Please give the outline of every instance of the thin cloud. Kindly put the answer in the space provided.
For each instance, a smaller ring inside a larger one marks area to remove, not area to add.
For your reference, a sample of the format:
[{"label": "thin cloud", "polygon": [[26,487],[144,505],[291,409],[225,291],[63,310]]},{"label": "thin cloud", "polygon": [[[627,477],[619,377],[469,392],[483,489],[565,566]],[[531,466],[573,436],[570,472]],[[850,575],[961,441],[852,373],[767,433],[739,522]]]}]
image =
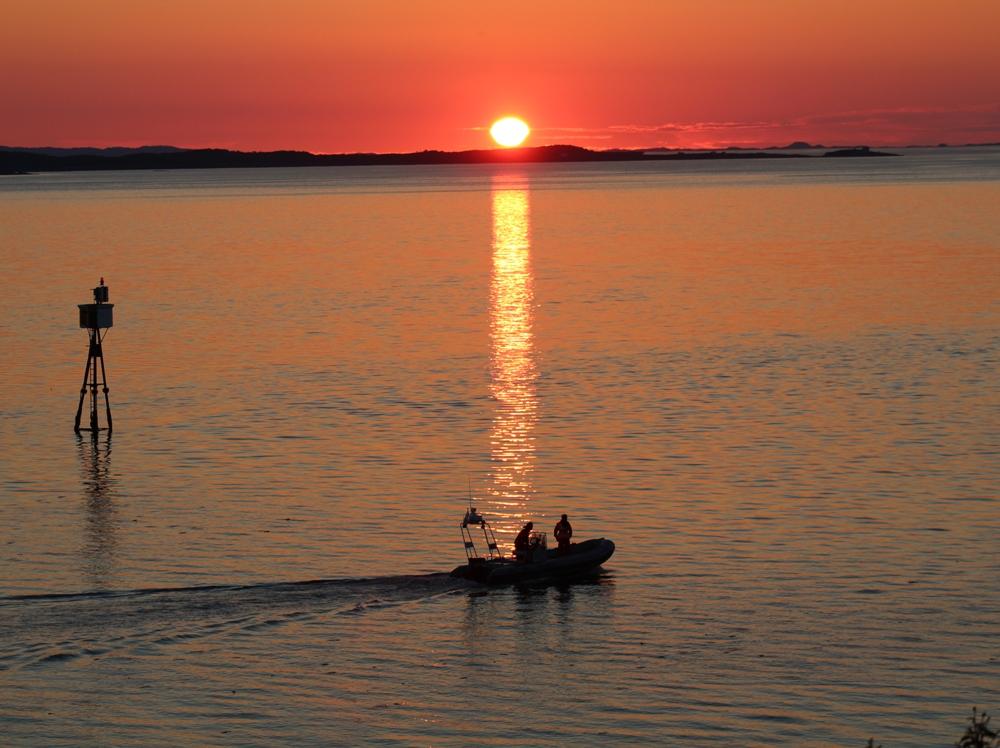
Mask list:
[{"label": "thin cloud", "polygon": [[[961,142],[1000,140],[1000,103],[987,103],[958,107],[903,107],[825,112],[790,118],[743,120],[718,120],[671,121],[656,123],[620,123],[591,127],[559,125],[533,128],[533,137],[543,141],[611,141],[618,147],[716,148],[732,146],[761,147],[782,145],[797,139],[830,144],[859,143],[897,145],[916,143]],[[465,128],[472,131],[485,131],[487,126]]]},{"label": "thin cloud", "polygon": [[960,141],[971,139],[1000,139],[1000,103],[987,103],[954,108],[934,107],[900,107],[818,113],[799,117],[766,120],[675,121],[648,124],[644,123],[615,124],[585,130],[594,137],[602,134],[619,140],[625,139],[633,143],[641,138],[645,144],[667,147],[723,147],[734,145],[753,147],[783,144],[792,140],[806,139],[814,141],[847,143],[851,142],[896,143],[936,142],[943,137]]}]

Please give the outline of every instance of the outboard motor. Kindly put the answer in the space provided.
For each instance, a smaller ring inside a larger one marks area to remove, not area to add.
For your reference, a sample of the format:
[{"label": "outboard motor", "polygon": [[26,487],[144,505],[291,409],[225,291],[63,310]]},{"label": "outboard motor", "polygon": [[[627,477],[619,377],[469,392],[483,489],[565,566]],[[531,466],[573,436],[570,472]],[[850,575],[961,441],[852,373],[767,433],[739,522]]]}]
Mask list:
[{"label": "outboard motor", "polygon": [[467,527],[470,525],[482,525],[486,522],[483,516],[479,515],[476,508],[470,506],[465,515],[462,525],[463,527]]},{"label": "outboard motor", "polygon": [[470,563],[483,560],[477,552],[471,528],[477,528],[481,530],[486,548],[486,560],[503,559],[503,555],[500,551],[494,531],[485,518],[477,512],[475,507],[469,506],[460,526],[467,558]]}]

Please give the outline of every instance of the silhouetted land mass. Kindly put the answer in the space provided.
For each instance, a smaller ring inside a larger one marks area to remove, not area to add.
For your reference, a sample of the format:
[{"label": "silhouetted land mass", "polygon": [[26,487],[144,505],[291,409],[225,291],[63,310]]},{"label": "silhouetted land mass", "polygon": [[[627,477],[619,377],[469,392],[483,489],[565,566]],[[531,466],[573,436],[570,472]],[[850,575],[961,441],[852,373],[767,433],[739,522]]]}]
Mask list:
[{"label": "silhouetted land mass", "polygon": [[824,157],[871,157],[898,156],[899,154],[871,150],[868,146],[859,146],[855,147],[829,151],[823,154]]},{"label": "silhouetted land mass", "polygon": [[91,147],[68,148],[58,147],[44,147],[28,148],[22,147],[0,146],[0,152],[20,152],[58,156],[94,155],[101,156],[121,156],[136,153],[171,153],[187,150],[179,147],[164,145],[148,145],[137,147],[107,147],[103,148]]},{"label": "silhouetted land mass", "polygon": [[[221,149],[181,149],[168,146],[147,146],[140,148],[77,148],[71,149],[43,148],[23,149],[0,147],[0,173],[11,174],[38,172],[107,170],[236,168],[330,166],[526,163],[709,160],[812,158],[816,156],[765,151],[701,151],[615,150],[595,151],[572,145],[554,145],[527,148],[471,150],[455,152],[430,150],[411,153],[389,153],[317,154],[301,151],[246,152]],[[844,152],[832,152],[823,155],[877,156],[890,155],[862,147]]]}]

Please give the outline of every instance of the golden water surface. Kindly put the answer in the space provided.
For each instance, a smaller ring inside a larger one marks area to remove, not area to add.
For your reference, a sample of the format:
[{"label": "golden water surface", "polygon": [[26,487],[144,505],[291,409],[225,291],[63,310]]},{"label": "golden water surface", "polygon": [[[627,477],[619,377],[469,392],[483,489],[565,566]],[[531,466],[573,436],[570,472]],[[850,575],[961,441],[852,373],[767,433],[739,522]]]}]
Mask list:
[{"label": "golden water surface", "polygon": [[[954,743],[971,706],[1000,709],[996,665],[1000,599],[998,413],[1000,166],[995,151],[944,149],[900,158],[774,162],[151,172],[2,177],[0,184],[0,247],[8,304],[0,329],[5,364],[0,390],[0,743],[19,745],[587,744],[749,745],[922,746]],[[606,536],[618,545],[602,576],[579,585],[479,592],[446,576],[463,558],[458,528],[471,489],[477,505],[497,523],[504,547],[527,519],[547,533],[566,511],[579,539]],[[105,348],[115,432],[94,442],[71,431],[88,345],[76,313],[103,274],[116,307]]]}]

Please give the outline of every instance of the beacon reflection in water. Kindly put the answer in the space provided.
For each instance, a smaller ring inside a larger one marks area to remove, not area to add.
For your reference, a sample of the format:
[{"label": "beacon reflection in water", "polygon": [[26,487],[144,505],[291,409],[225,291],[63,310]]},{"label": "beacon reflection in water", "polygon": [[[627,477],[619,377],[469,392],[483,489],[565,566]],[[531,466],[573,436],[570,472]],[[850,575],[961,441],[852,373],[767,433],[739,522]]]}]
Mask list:
[{"label": "beacon reflection in water", "polygon": [[490,293],[491,384],[490,391],[495,404],[490,436],[491,472],[489,504],[502,535],[515,532],[528,513],[528,505],[533,493],[532,474],[535,457],[534,430],[538,408],[536,390],[537,371],[532,328],[534,299],[530,239],[530,212],[529,189],[508,177],[494,177],[492,193],[492,267]]},{"label": "beacon reflection in water", "polygon": [[111,469],[111,436],[109,432],[104,439],[93,438],[79,439],[80,468],[85,506],[85,519],[84,534],[80,551],[83,573],[95,590],[111,588],[117,564],[118,549],[116,495],[116,479]]}]

